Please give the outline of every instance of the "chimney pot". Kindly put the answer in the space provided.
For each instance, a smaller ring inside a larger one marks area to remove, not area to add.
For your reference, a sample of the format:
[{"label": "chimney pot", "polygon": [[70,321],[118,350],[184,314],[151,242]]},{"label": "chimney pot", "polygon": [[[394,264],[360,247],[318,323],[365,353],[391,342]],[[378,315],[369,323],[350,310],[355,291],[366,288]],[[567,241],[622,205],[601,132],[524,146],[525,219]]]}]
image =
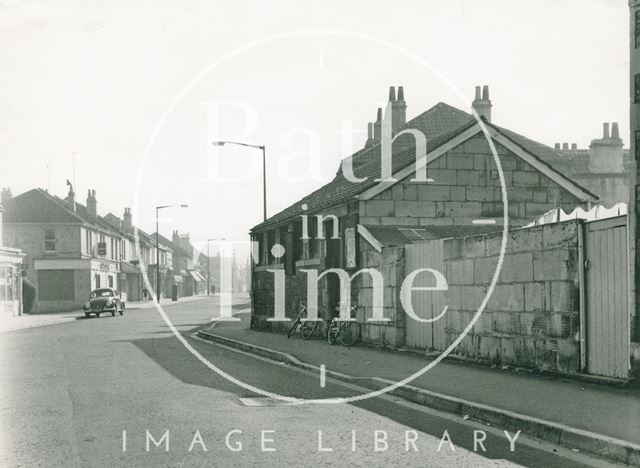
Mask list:
[{"label": "chimney pot", "polygon": [[611,138],[616,140],[620,139],[619,128],[618,122],[614,122],[613,124],[612,122]]},{"label": "chimney pot", "polygon": [[[478,116],[491,123],[491,112],[492,104],[489,98],[489,90],[487,85],[482,87],[478,86],[475,87],[475,93],[476,97],[472,104],[472,106]],[[480,94],[482,89],[482,95]]]},{"label": "chimney pot", "polygon": [[395,86],[391,86],[389,90],[389,102],[392,102],[396,100]]},{"label": "chimney pot", "polygon": [[403,86],[399,86],[398,89],[398,93],[397,100],[400,101],[404,101],[404,93]]},{"label": "chimney pot", "polygon": [[610,137],[609,128],[609,124],[610,123],[607,122],[603,123],[603,139],[609,139]]}]

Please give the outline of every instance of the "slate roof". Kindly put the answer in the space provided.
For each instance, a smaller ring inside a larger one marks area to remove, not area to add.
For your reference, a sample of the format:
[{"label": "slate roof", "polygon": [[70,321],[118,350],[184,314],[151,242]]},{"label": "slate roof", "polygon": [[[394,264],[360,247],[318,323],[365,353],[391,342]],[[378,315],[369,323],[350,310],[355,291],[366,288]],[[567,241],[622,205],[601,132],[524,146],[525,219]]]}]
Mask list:
[{"label": "slate roof", "polygon": [[[366,182],[354,183],[346,179],[342,171],[342,163],[333,180],[253,228],[252,232],[267,228],[304,213],[311,214],[320,210],[354,200],[355,196],[378,183],[373,180],[380,176],[380,145],[375,145],[358,151],[351,156],[354,175],[367,178]],[[441,102],[408,122],[404,128],[416,128],[426,135],[430,152],[477,124],[476,120],[471,114]],[[498,131],[553,170],[559,172],[548,160],[560,157],[553,148],[491,123],[485,122],[486,125]],[[415,161],[414,139],[411,135],[399,137],[394,144],[392,163],[392,174],[416,162]],[[585,191],[597,199],[596,195],[581,187]],[[307,204],[307,211],[302,210],[302,204]]]},{"label": "slate roof", "polygon": [[5,204],[4,218],[5,222],[14,223],[76,223],[90,225],[112,233],[120,234],[119,230],[105,219],[99,215],[95,218],[90,215],[86,207],[75,201],[75,212],[69,209],[66,201],[39,188],[36,188],[11,198]]}]

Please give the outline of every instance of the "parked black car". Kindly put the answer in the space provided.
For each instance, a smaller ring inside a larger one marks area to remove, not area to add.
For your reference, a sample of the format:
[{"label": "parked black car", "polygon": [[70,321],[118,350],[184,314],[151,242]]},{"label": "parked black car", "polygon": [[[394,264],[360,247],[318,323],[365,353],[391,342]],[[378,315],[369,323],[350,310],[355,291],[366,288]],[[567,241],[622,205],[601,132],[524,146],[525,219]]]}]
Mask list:
[{"label": "parked black car", "polygon": [[85,317],[89,318],[93,313],[98,319],[102,313],[110,312],[113,317],[118,313],[122,316],[125,308],[125,302],[121,300],[118,291],[112,288],[100,288],[91,292],[89,301],[83,307]]}]

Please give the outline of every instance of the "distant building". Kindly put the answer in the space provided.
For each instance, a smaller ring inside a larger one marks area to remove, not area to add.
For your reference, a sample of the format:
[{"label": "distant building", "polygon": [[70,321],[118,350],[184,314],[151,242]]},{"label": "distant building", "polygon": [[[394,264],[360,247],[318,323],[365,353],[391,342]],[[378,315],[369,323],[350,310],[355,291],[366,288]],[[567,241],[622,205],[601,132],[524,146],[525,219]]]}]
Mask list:
[{"label": "distant building", "polygon": [[[21,267],[23,256],[22,252],[18,249],[3,246],[3,230],[2,226],[3,212],[3,207],[0,203],[0,317],[22,315],[22,290],[21,286],[22,280],[21,271]],[[8,188],[2,188],[2,202],[7,200],[12,197]]]},{"label": "distant building", "polygon": [[[142,267],[146,269],[151,285],[155,288],[156,254],[155,239],[138,229],[139,253],[136,246],[130,208],[124,210],[123,220],[112,214],[102,217],[97,213],[97,199],[95,190],[88,190],[85,206],[76,201],[73,188],[70,183],[67,197],[63,199],[52,195],[41,189],[33,189],[14,197],[6,196],[3,224],[3,238],[5,245],[21,249],[25,255],[23,266],[27,278],[36,286],[37,296],[33,312],[50,312],[80,309],[87,300],[91,290],[102,287],[112,287],[120,291],[127,302],[142,300],[142,291],[147,288],[143,280]],[[172,266],[172,251],[170,246],[160,243],[160,269],[165,277],[173,278],[173,274],[167,272]],[[170,282],[163,286],[164,296],[170,295]]]},{"label": "distant building", "polygon": [[576,144],[556,143],[554,149],[556,154],[550,153],[543,155],[542,159],[598,196],[600,203],[608,207],[620,202],[628,203],[630,196],[630,186],[632,166],[630,151],[623,148],[623,141],[619,133],[618,123],[603,123],[603,134],[601,138],[592,140],[588,149],[579,149]]},{"label": "distant building", "polygon": [[97,201],[95,191],[89,190],[86,206],[76,202],[72,185],[65,199],[58,198],[41,189],[34,189],[9,199],[5,203],[4,229],[3,238],[6,245],[22,249],[25,254],[24,266],[27,278],[37,287],[37,298],[34,312],[46,312],[79,309],[87,301],[91,290],[100,287],[112,287],[120,290],[120,262],[125,254],[124,240],[113,226],[97,214]]}]

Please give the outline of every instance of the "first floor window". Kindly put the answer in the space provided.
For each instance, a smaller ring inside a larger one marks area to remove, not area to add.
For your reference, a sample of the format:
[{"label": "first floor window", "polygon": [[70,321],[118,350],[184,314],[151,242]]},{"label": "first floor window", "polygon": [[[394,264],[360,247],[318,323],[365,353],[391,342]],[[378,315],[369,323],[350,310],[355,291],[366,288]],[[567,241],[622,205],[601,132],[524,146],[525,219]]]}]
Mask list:
[{"label": "first floor window", "polygon": [[44,251],[47,252],[52,252],[56,250],[56,244],[55,231],[53,230],[47,229],[46,231],[45,229],[44,242]]}]

